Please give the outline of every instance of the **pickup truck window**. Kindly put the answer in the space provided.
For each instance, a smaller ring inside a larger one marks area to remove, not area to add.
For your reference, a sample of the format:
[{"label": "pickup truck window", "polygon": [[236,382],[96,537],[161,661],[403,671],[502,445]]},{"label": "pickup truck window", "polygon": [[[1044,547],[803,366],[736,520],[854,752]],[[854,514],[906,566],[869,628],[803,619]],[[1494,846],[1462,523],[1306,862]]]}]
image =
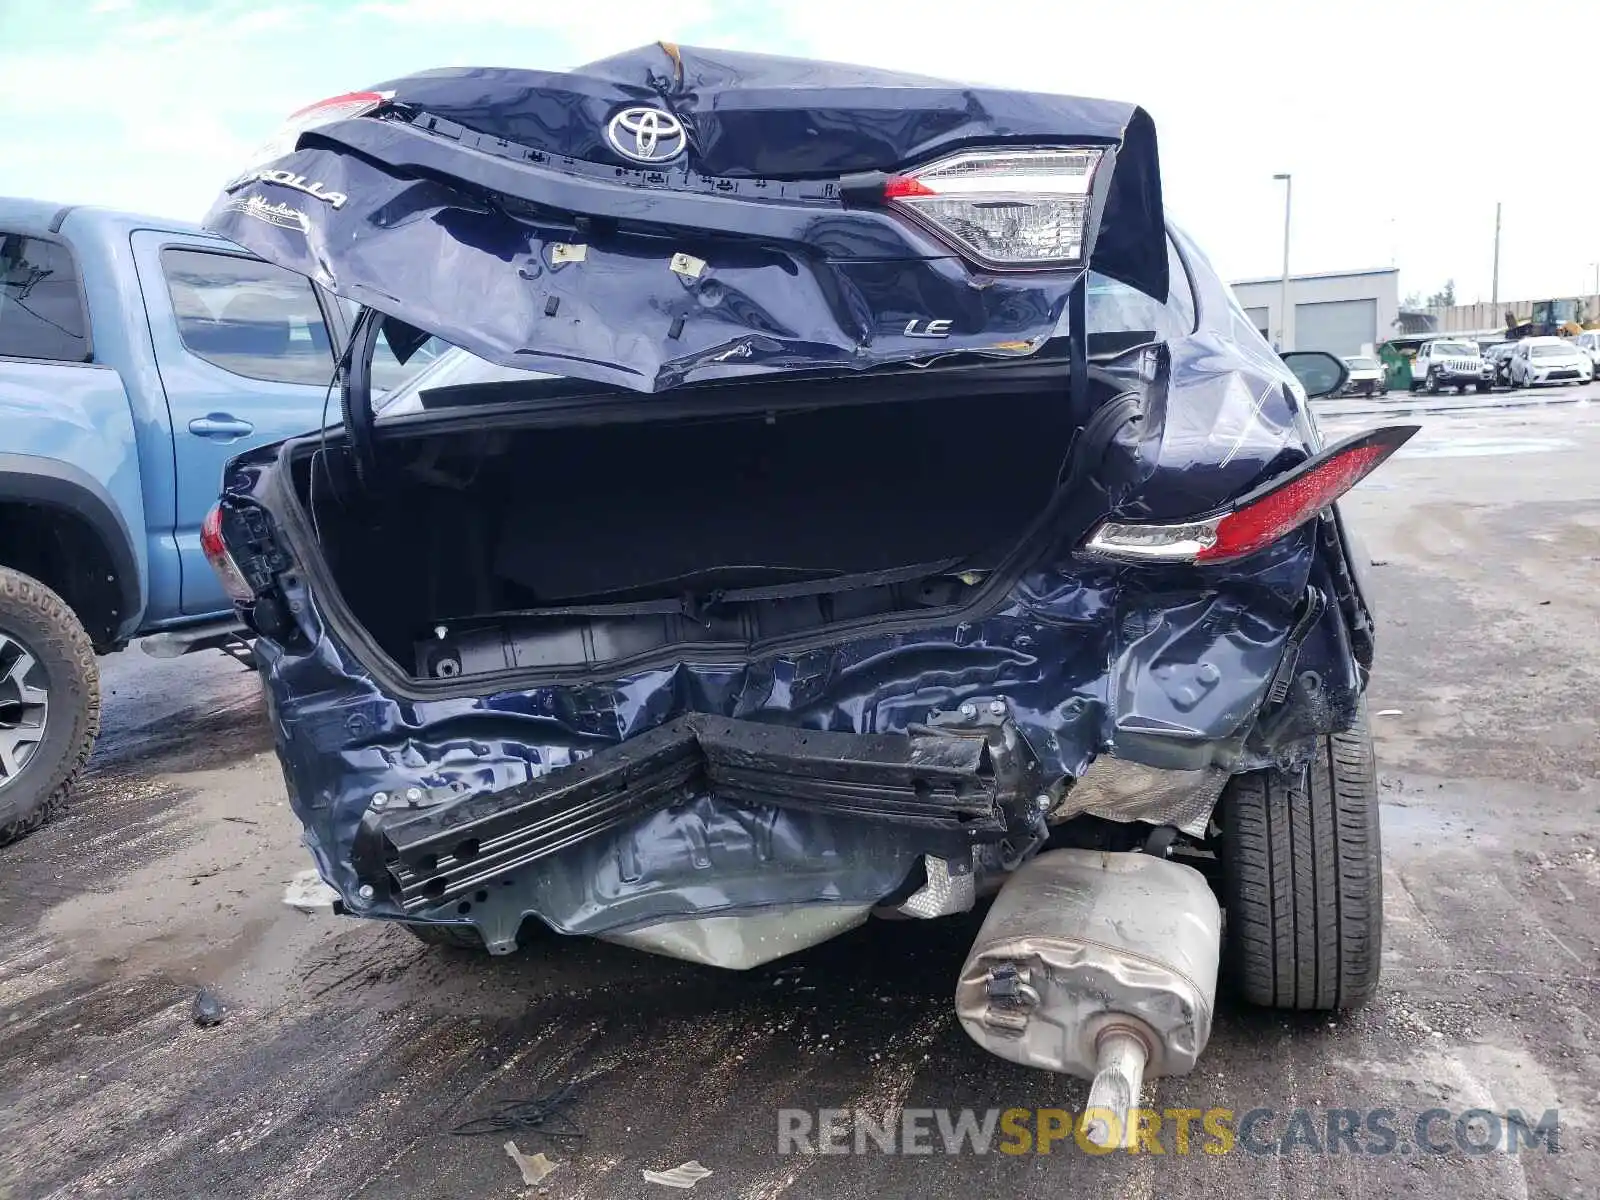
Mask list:
[{"label": "pickup truck window", "polygon": [[248,378],[287,383],[328,385],[335,369],[331,341],[318,301],[308,281],[272,264],[232,254],[173,248],[163,250],[161,258],[182,342],[192,354],[224,370]]},{"label": "pickup truck window", "polygon": [[81,289],[72,256],[65,246],[49,241],[0,231],[0,356],[75,362],[88,361],[88,343]]}]

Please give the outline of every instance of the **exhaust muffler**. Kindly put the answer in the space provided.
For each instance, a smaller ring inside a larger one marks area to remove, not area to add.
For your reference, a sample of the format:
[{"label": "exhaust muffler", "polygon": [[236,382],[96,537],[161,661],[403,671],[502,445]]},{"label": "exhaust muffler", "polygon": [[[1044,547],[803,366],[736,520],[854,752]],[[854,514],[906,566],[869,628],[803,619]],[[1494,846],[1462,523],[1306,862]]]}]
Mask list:
[{"label": "exhaust muffler", "polygon": [[1144,1076],[1179,1075],[1190,1072],[1210,1038],[1220,949],[1221,910],[1204,877],[1195,869],[1151,855],[1068,849],[1045,852],[1022,866],[1002,887],[963,965],[956,995],[957,1012],[968,1034],[986,1049],[1010,1061],[1092,1079],[1083,1133],[1098,1146],[1131,1145],[1130,1111],[1137,1106]]}]

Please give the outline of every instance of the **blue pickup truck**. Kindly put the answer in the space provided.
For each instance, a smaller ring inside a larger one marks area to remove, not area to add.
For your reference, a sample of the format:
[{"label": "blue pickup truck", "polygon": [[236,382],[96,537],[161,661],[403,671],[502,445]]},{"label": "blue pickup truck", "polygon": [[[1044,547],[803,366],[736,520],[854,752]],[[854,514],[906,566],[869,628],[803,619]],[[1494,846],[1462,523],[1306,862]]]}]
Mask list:
[{"label": "blue pickup truck", "polygon": [[98,733],[99,695],[96,655],[121,649],[134,637],[160,633],[145,648],[167,654],[238,643],[240,627],[205,553],[203,523],[215,503],[225,461],[243,450],[317,428],[327,405],[337,420],[338,394],[329,395],[337,347],[345,344],[349,311],[308,282],[194,226],[130,214],[0,198],[0,845],[43,823],[68,793]]}]

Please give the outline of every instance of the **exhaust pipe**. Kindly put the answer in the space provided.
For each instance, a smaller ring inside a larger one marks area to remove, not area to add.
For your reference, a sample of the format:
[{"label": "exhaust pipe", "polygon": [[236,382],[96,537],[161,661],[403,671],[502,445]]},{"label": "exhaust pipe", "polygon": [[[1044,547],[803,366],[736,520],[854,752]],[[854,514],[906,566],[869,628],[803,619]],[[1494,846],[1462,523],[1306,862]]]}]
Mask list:
[{"label": "exhaust pipe", "polygon": [[1043,853],[1022,866],[1002,887],[964,963],[956,993],[956,1010],[967,1033],[984,1048],[1010,1061],[1092,1079],[1083,1134],[1099,1146],[1132,1145],[1129,1112],[1137,1106],[1144,1076],[1181,1075],[1192,1070],[1210,1035],[1220,950],[1221,910],[1203,875],[1189,867],[1150,855],[1066,849]]}]

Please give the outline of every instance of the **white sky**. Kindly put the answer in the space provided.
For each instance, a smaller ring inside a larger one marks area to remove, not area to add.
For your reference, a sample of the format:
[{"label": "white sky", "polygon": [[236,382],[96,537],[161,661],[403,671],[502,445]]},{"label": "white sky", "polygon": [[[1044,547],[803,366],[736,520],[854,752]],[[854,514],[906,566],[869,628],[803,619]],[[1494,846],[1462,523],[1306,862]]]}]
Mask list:
[{"label": "white sky", "polygon": [[0,192],[194,218],[283,114],[319,98],[427,67],[464,64],[562,68],[657,39],[848,60],[1021,88],[1133,100],[1151,110],[1159,133],[1168,206],[1229,278],[1276,275],[1282,256],[1282,188],[1273,173],[1294,173],[1293,271],[1302,272],[1398,265],[1402,292],[1431,292],[1453,276],[1461,302],[1489,298],[1495,201],[1503,201],[1501,299],[1573,295],[1594,290],[1600,242],[1600,1],[1552,0],[1511,17],[1504,3],[1352,0],[1323,5],[1297,0],[1117,0],[1113,3],[814,0],[809,2],[537,0],[0,0]]}]

